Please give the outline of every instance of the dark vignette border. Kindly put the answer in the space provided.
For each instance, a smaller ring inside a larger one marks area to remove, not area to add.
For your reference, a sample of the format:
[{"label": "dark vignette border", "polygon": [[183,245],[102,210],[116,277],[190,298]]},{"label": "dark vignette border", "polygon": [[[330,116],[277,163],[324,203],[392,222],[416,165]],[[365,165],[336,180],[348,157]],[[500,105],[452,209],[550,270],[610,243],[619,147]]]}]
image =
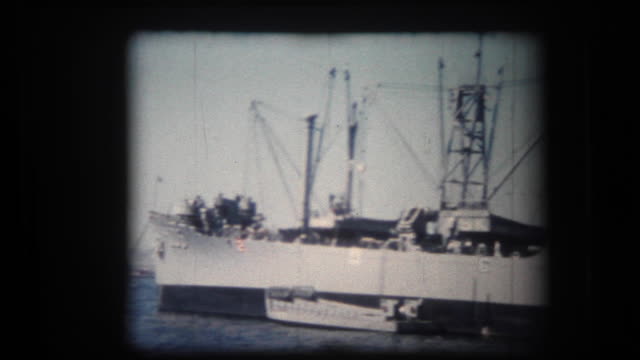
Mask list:
[{"label": "dark vignette border", "polygon": [[[25,284],[37,284],[36,302],[40,349],[48,353],[98,353],[108,355],[142,357],[127,346],[124,319],[127,271],[126,256],[127,153],[126,48],[129,37],[139,30],[177,30],[266,32],[505,31],[525,31],[540,35],[545,45],[547,149],[552,256],[551,281],[552,299],[551,324],[542,354],[555,354],[558,348],[580,353],[612,343],[596,338],[595,328],[626,330],[626,313],[611,310],[618,301],[600,294],[610,292],[624,297],[621,279],[613,283],[601,271],[618,264],[598,255],[606,236],[623,236],[622,229],[604,225],[617,215],[596,210],[611,199],[593,189],[618,184],[602,171],[609,171],[612,177],[620,161],[609,160],[607,149],[611,144],[602,135],[618,136],[620,129],[600,123],[604,110],[596,105],[592,91],[608,79],[593,68],[612,63],[601,51],[609,45],[603,16],[590,8],[564,10],[545,5],[521,4],[515,7],[498,4],[455,3],[426,6],[414,3],[326,2],[237,2],[220,2],[207,8],[177,9],[154,7],[109,9],[81,8],[17,8],[14,26],[18,35],[15,51],[19,86],[20,217],[19,230],[27,232],[27,254],[19,268],[32,268],[32,257],[37,253],[38,269]],[[594,166],[600,159],[608,159],[605,169]],[[627,301],[618,306],[628,308]]]}]

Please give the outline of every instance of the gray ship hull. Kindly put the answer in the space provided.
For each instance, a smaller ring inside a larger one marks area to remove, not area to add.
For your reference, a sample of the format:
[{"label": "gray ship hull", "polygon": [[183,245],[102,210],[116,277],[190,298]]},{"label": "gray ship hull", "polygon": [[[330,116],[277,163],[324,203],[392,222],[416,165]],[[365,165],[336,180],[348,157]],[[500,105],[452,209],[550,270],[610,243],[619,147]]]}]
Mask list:
[{"label": "gray ship hull", "polygon": [[454,331],[473,329],[485,323],[492,323],[494,328],[515,329],[541,326],[547,306],[546,256],[544,252],[528,257],[493,257],[432,253],[421,251],[402,251],[292,243],[271,240],[239,239],[239,232],[229,229],[225,235],[204,235],[187,226],[180,226],[166,218],[156,218],[154,223],[158,237],[158,252],[156,258],[156,281],[161,288],[160,310],[256,316],[265,317],[264,291],[268,288],[304,286],[312,288],[325,298],[367,306],[378,306],[380,299],[424,299],[420,317],[443,324],[444,328]]}]

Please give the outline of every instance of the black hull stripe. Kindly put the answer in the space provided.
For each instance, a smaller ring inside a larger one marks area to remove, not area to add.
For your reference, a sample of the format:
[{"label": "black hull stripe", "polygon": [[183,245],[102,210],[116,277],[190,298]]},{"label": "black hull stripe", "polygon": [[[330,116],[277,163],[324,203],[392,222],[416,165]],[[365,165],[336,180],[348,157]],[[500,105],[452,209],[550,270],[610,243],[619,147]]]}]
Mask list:
[{"label": "black hull stripe", "polygon": [[[502,304],[491,304],[482,302],[432,299],[425,299],[419,313],[419,318],[433,321],[445,330],[456,332],[475,332],[483,326],[489,326],[494,332],[517,336],[535,336],[542,335],[546,327],[547,309],[542,307]],[[263,289],[221,287],[183,286],[166,286],[160,286],[160,298],[159,307],[160,311],[244,316],[266,318],[266,312]],[[317,293],[320,297],[362,306],[377,307],[379,300],[378,296],[353,294]]]}]

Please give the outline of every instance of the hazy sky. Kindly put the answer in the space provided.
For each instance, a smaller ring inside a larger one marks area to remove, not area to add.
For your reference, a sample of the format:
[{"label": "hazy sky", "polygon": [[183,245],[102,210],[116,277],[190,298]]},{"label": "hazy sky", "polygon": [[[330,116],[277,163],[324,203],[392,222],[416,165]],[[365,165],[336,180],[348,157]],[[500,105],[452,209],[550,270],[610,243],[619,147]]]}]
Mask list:
[{"label": "hazy sky", "polygon": [[[303,182],[281,153],[279,160],[295,200],[295,213],[290,203],[260,127],[256,127],[249,106],[254,99],[267,104],[259,111],[287,150],[299,170],[305,170],[306,123],[300,119],[312,114],[319,114],[317,126],[324,118],[330,68],[337,67],[330,114],[331,126],[325,134],[325,145],[330,145],[320,167],[314,189],[313,210],[327,209],[328,193],[343,193],[346,182],[346,87],[344,69],[350,72],[352,102],[367,97],[366,116],[360,124],[358,161],[366,165],[356,182],[354,205],[358,213],[368,217],[397,218],[402,210],[414,206],[437,208],[439,196],[435,183],[424,176],[389,123],[393,123],[433,178],[440,177],[438,94],[432,90],[395,90],[377,87],[379,83],[438,85],[438,57],[445,61],[444,86],[451,87],[475,82],[478,36],[474,34],[326,34],[322,35],[150,32],[137,34],[129,43],[130,159],[130,238],[136,240],[143,231],[150,210],[168,211],[175,202],[201,194],[209,204],[220,191],[228,197],[245,191],[257,201],[258,209],[273,227],[295,226],[300,224]],[[504,66],[504,80],[535,79],[504,88],[500,98],[495,146],[490,181],[490,191],[511,167],[511,149],[517,150],[516,159],[542,131],[540,44],[530,35],[497,33],[483,35],[482,82],[497,84],[499,67]],[[544,224],[544,191],[541,175],[544,168],[542,146],[538,146],[493,200],[490,207],[494,213],[532,224]],[[445,102],[447,137],[452,121],[449,103]],[[494,108],[496,93],[492,90],[487,96],[487,107]],[[150,236],[143,236],[139,247],[148,248],[153,245]]]}]

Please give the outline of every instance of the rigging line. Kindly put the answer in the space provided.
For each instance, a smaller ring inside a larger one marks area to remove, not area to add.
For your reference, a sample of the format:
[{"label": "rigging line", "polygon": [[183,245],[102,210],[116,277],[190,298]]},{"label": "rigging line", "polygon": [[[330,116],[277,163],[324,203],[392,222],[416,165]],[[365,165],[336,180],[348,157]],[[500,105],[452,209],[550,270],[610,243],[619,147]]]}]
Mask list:
[{"label": "rigging line", "polygon": [[[497,121],[497,116],[499,107],[499,103],[501,92],[501,82],[497,85],[497,90],[496,100],[495,104],[492,110],[493,111],[492,116],[491,124],[491,128],[489,136],[488,147],[486,157],[486,161],[490,164],[492,156],[494,140],[495,138],[495,132]],[[498,74],[502,77],[504,67],[502,67],[498,70]]]},{"label": "rigging line", "polygon": [[330,143],[327,146],[322,153],[321,157],[323,157],[328,153],[332,146],[340,136],[342,133],[347,127],[348,126],[340,126],[337,133],[330,139]]},{"label": "rigging line", "polygon": [[[271,145],[273,141],[278,149],[284,154],[285,158],[295,172],[299,179],[302,177],[302,173],[298,168],[290,155],[283,144],[277,136],[275,132],[272,127],[268,124],[264,118],[260,117],[264,129],[265,139],[266,137],[269,145]],[[316,206],[320,207],[322,211],[327,210],[318,199],[312,193],[312,199]],[[257,102],[258,104],[265,105],[265,104],[261,102]],[[275,155],[277,158],[277,153]]]},{"label": "rigging line", "polygon": [[199,102],[200,106],[200,116],[202,124],[204,141],[205,149],[205,160],[208,165],[208,152],[209,154],[208,147],[208,140],[207,129],[205,125],[205,120],[203,108],[203,103],[201,98]]},{"label": "rigging line", "polygon": [[[397,94],[400,92],[413,91],[421,93],[425,93],[438,92],[438,85],[432,85],[408,84],[405,85],[399,84],[379,83],[378,86],[381,90],[385,90],[392,94]],[[496,84],[485,85],[486,88],[497,88],[498,86],[505,87],[515,87],[533,85],[539,84],[542,80],[539,78],[526,78],[524,79],[507,81],[503,81],[502,85]],[[444,86],[443,90],[455,90],[456,86]]]},{"label": "rigging line", "polygon": [[364,195],[365,185],[364,178],[365,177],[361,176],[358,180],[358,185],[359,197],[358,199],[359,203],[359,207],[358,207],[360,214],[360,216],[364,216],[364,208],[363,204],[364,200]]},{"label": "rigging line", "polygon": [[197,83],[197,72],[196,68],[197,68],[196,46],[196,42],[194,40],[193,45],[193,74],[192,72],[193,78],[193,103],[194,119],[194,123],[196,120],[196,105]]},{"label": "rigging line", "polygon": [[333,95],[333,91],[335,83],[334,80],[335,80],[336,68],[332,68],[330,72],[330,77],[328,80],[328,92],[324,112],[324,117],[323,122],[320,129],[319,139],[316,151],[316,156],[312,170],[312,184],[313,184],[318,167],[322,157],[322,154],[321,154],[324,136],[325,132],[329,129],[329,125],[331,120],[330,111]]},{"label": "rigging line", "polygon": [[[266,127],[265,136],[270,137],[270,139],[274,141],[276,145],[276,149],[280,149],[280,150],[284,155],[289,164],[293,169],[299,179],[302,178],[302,173],[295,164],[290,155],[282,143],[276,135],[274,131],[270,125],[263,118],[263,123]],[[314,201],[315,205],[321,208],[322,211],[327,210],[322,204],[315,196],[312,192],[312,201]]]},{"label": "rigging line", "polygon": [[389,120],[386,112],[381,108],[385,122],[394,132],[399,138],[401,142],[414,161],[421,171],[426,180],[437,187],[437,182],[433,176],[428,172],[427,168],[423,165],[418,156],[412,148],[404,136],[400,132],[398,128]]},{"label": "rigging line", "polygon": [[[497,174],[504,169],[504,168],[507,164],[508,160],[510,160],[510,157],[506,157],[501,160],[501,162],[491,171],[495,174]],[[528,141],[520,145],[515,151],[516,154],[520,153],[520,152],[532,143],[535,138],[534,136],[531,136]],[[540,134],[544,134],[544,130],[540,132]]]},{"label": "rigging line", "polygon": [[422,84],[400,83],[388,83],[384,82],[379,84],[378,82],[377,87],[384,90],[389,90],[394,91],[403,90],[407,91],[411,90],[423,92],[434,91],[439,91],[439,86],[437,85]]},{"label": "rigging line", "polygon": [[446,181],[446,179],[450,177],[455,171],[463,162],[463,158],[459,159],[449,172],[444,175],[446,176],[443,176],[442,180],[439,186],[440,187],[444,186],[443,185]]},{"label": "rigging line", "polygon": [[[289,201],[293,212],[294,212],[294,218],[298,214],[294,199],[285,176],[279,160],[270,138],[268,136],[264,136],[269,150],[277,169],[282,182]],[[262,117],[258,116],[257,118],[262,126],[265,134],[266,135],[265,121]]]},{"label": "rigging line", "polygon": [[256,177],[255,175],[256,183],[256,187],[258,188],[258,192],[260,197],[260,203],[264,205],[264,192],[262,180],[263,173],[260,158],[260,149],[257,132],[257,119],[254,117],[252,122],[253,128],[253,140],[255,151],[255,155],[256,169],[258,172]]},{"label": "rigging line", "polygon": [[470,172],[469,170],[469,174],[468,178],[470,178],[472,177],[474,172],[479,165],[479,164],[483,163],[482,158],[478,158],[475,164],[472,166]]},{"label": "rigging line", "polygon": [[487,87],[496,87],[500,86],[505,87],[513,87],[531,84],[532,83],[540,83],[543,79],[539,77],[535,77],[533,78],[527,78],[519,79],[515,80],[505,81],[501,84],[491,85],[487,85]]},{"label": "rigging line", "polygon": [[347,126],[340,126],[338,125],[339,128],[337,133],[333,135],[333,137],[329,140],[330,142],[321,154],[321,158],[322,158],[328,153],[332,146],[339,137],[340,139],[340,136],[345,129],[349,127]]},{"label": "rigging line", "polygon": [[[421,92],[439,91],[439,85],[435,84],[431,84],[387,82],[378,82],[375,87],[383,90],[394,91],[409,91],[413,90]],[[496,84],[485,85],[485,87],[494,88],[500,86],[506,87],[513,86],[519,86],[541,82],[544,78],[544,76],[535,76],[537,77],[532,77],[517,79],[513,78],[507,81],[502,81],[502,85]],[[457,88],[457,86],[449,85],[443,85],[443,90],[453,90]]]},{"label": "rigging line", "polygon": [[385,93],[386,96],[393,96],[404,100],[415,101],[423,102],[426,100],[431,100],[431,97],[423,94],[416,94],[408,92],[392,91],[391,92],[387,91]]},{"label": "rigging line", "polygon": [[320,159],[324,158],[324,157],[329,151],[338,138],[342,135],[342,132],[349,126],[343,126],[337,125],[338,127],[337,133],[333,134],[329,141],[328,145],[323,149],[321,149]]},{"label": "rigging line", "polygon": [[291,157],[282,143],[277,136],[274,131],[264,118],[260,118],[262,119],[262,123],[265,128],[265,135],[270,137],[274,141],[276,145],[284,155],[286,159],[289,163],[298,176],[299,178],[302,173],[295,164]]},{"label": "rigging line", "polygon": [[197,78],[196,69],[197,65],[196,58],[196,43],[194,40],[193,44],[192,69],[192,109],[193,117],[192,122],[189,126],[193,128],[193,136],[191,140],[194,150],[194,156],[192,156],[192,165],[189,170],[191,176],[187,175],[190,183],[194,185],[192,181],[199,178],[201,173],[198,164],[198,145],[199,141],[197,141],[200,135],[198,132],[197,105]]},{"label": "rigging line", "polygon": [[[291,157],[286,148],[279,139],[272,128],[263,117],[259,117],[262,121],[261,123],[264,128],[263,134],[269,143],[267,144],[272,144],[272,140],[276,145],[277,147],[273,149],[279,149],[284,155],[290,166],[292,167],[298,178],[302,178],[302,173],[295,164]],[[327,210],[326,209],[313,193],[312,196],[312,201],[323,211]],[[277,153],[275,155],[277,158]]]},{"label": "rigging line", "polygon": [[256,103],[278,114],[291,119],[298,120],[303,120],[303,117],[296,115],[285,110],[275,106],[271,104],[266,103],[262,101],[257,101]]},{"label": "rigging line", "polygon": [[[362,101],[361,100],[362,105],[357,116],[360,130],[359,141],[356,143],[358,150],[357,149],[358,158],[362,165],[366,164],[366,144],[369,131],[367,112],[368,112],[368,102],[367,104],[368,95],[364,95]],[[364,199],[365,177],[363,170],[356,172],[358,180],[358,208],[361,216],[364,216],[364,209],[363,205]]]},{"label": "rigging line", "polygon": [[[493,197],[506,181],[506,180],[510,178],[517,168],[523,161],[527,156],[535,147],[540,141],[542,139],[542,135],[540,135],[521,157],[518,161],[510,170],[500,182],[494,189],[491,194],[487,197],[487,201],[491,199]],[[513,188],[512,190],[512,195],[513,193]]]},{"label": "rigging line", "polygon": [[[332,78],[324,78],[322,85],[322,87],[320,87],[320,91],[322,92],[322,96],[318,98],[318,104],[316,105],[316,109],[318,109],[318,114],[322,113],[321,112],[321,110],[326,104],[328,99],[328,95],[331,93],[330,89],[332,86]],[[331,75],[333,71],[329,71],[329,75]],[[327,89],[327,91],[324,90]],[[326,118],[326,113],[325,116]]]},{"label": "rigging line", "polygon": [[[365,151],[363,143],[366,141],[366,129],[364,126],[364,122],[365,116],[360,116],[358,122],[360,127],[362,128],[360,132],[360,140],[358,143],[359,148],[357,154],[359,155],[358,157],[362,165],[366,164],[366,160],[365,156],[367,152]],[[364,210],[363,206],[364,198],[364,175],[363,170],[355,172],[358,179],[358,209],[360,210],[360,214],[362,217]]]},{"label": "rigging line", "polygon": [[[516,98],[517,88],[515,88],[512,95],[510,127],[511,133],[511,165],[514,166],[515,152],[514,148],[515,140],[515,125],[516,117],[515,113],[516,109]],[[513,195],[515,191],[515,178],[511,178],[511,188],[510,209],[511,217],[514,218],[515,216],[515,200]],[[512,43],[512,80],[516,78],[516,43],[515,38]]]},{"label": "rigging line", "polygon": [[247,194],[248,190],[249,166],[248,167],[250,153],[249,149],[250,143],[250,139],[254,136],[252,136],[255,131],[254,123],[250,117],[247,122],[248,128],[247,137],[246,135],[245,144],[243,148],[245,157],[244,163],[243,174],[243,183],[242,188],[243,194]]}]

